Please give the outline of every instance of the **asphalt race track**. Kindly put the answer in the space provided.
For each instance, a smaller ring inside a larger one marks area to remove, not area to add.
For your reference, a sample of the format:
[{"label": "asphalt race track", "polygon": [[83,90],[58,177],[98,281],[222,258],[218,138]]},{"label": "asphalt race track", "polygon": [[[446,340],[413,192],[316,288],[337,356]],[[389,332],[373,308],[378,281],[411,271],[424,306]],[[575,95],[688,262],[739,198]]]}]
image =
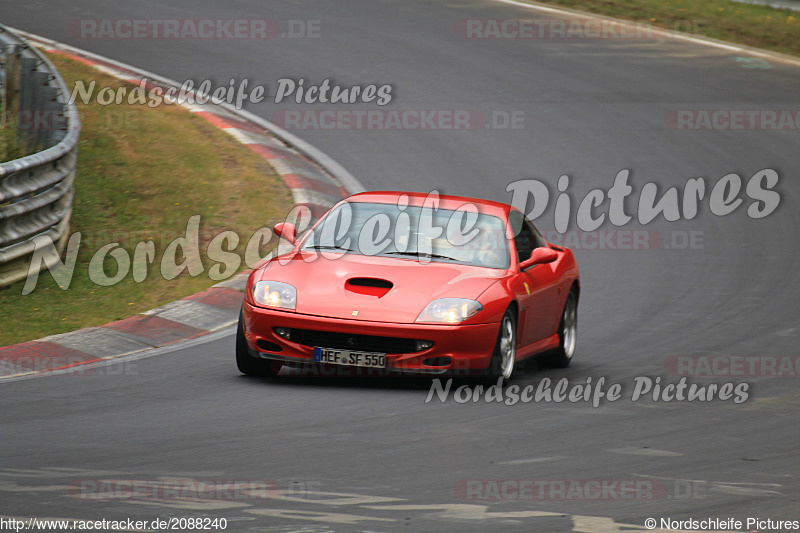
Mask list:
[{"label": "asphalt race track", "polygon": [[[800,66],[679,39],[463,39],[455,29],[459,19],[565,18],[559,15],[486,0],[439,2],[428,0],[193,1],[1,0],[0,19],[4,24],[89,50],[177,80],[248,80],[275,90],[278,78],[305,78],[307,83],[392,84],[391,110],[468,110],[484,122],[473,130],[340,131],[292,130],[337,160],[369,189],[429,190],[509,201],[508,183],[535,178],[549,185],[552,200],[537,225],[552,230],[557,179],[567,173],[573,211],[591,188],[610,189],[619,170],[628,169],[634,190],[625,205],[634,220],[617,229],[607,219],[599,230],[612,232],[601,247],[595,240],[575,247],[582,275],[578,351],[570,369],[532,368],[514,381],[521,387],[566,377],[574,385],[601,378],[623,385],[623,398],[594,408],[588,402],[472,403],[425,401],[431,380],[289,377],[273,382],[243,377],[235,370],[232,329],[80,375],[49,376],[0,384],[0,516],[149,520],[173,517],[225,518],[231,531],[547,531],[611,532],[643,529],[646,518],[797,520],[800,495],[800,400],[797,377],[768,377],[761,366],[749,375],[689,378],[695,383],[748,383],[746,402],[630,400],[637,375],[677,384],[667,362],[683,356],[800,356],[800,252],[796,234],[800,224],[800,129],[689,131],[669,122],[678,110],[797,110],[800,105]],[[68,22],[84,19],[271,18],[286,28],[290,21],[319,21],[319,37],[260,39],[83,39]],[[742,177],[742,206],[724,217],[710,213],[708,194],[694,220],[636,222],[636,200],[645,182],[657,183],[659,193],[702,176],[708,189],[730,172]],[[777,210],[762,219],[749,218],[745,183],[762,168],[779,174]],[[302,105],[268,100],[245,108],[271,121],[279,111],[302,109],[380,109],[374,104]],[[196,496],[190,493],[200,484],[267,486],[268,490]],[[559,487],[587,488],[586,479],[618,487],[599,494],[564,496]],[[648,245],[634,249],[616,239],[644,229]],[[137,483],[152,493],[132,499],[120,489]],[[521,494],[522,480],[538,480],[546,491]],[[618,488],[635,481],[652,490],[632,494]],[[489,480],[506,480],[505,493],[491,493]],[[511,115],[524,118],[519,128],[501,127]],[[177,485],[185,498],[168,492]],[[595,212],[608,213],[608,201]]]}]

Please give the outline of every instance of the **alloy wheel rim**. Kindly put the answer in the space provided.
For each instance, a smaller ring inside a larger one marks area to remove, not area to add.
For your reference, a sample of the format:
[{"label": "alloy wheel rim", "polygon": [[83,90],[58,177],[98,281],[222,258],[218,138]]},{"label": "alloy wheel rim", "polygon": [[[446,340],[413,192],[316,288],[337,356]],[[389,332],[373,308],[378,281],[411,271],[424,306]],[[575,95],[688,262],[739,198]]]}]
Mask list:
[{"label": "alloy wheel rim", "polygon": [[502,326],[502,334],[500,342],[501,362],[501,374],[504,379],[509,379],[513,371],[515,360],[515,347],[513,325],[510,317],[505,317]]},{"label": "alloy wheel rim", "polygon": [[575,304],[574,296],[570,295],[567,302],[563,317],[563,327],[562,331],[563,347],[564,353],[567,358],[572,358],[575,351],[577,336],[577,307]]}]

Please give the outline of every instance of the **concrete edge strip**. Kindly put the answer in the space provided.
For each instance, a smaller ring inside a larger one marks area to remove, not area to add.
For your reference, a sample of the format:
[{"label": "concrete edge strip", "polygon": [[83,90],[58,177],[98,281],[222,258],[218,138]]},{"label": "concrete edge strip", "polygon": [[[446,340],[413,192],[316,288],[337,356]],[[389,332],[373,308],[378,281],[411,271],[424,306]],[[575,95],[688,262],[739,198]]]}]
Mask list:
[{"label": "concrete edge strip", "polygon": [[[717,39],[652,26],[647,28],[654,33],[666,37],[722,49],[744,53],[800,67],[800,58],[790,55]],[[533,0],[493,0],[494,2],[542,11],[584,18],[591,18],[608,21],[628,27],[635,27],[635,21],[598,14],[537,2]]]},{"label": "concrete edge strip", "polygon": [[[15,381],[41,375],[56,375],[73,372],[74,367],[93,367],[106,361],[164,348],[180,342],[210,335],[236,323],[246,280],[251,270],[246,270],[203,291],[122,320],[13,345],[0,347],[0,381]],[[345,196],[366,190],[358,180],[326,154],[300,138],[257,116],[229,105],[208,103],[204,104],[185,104],[181,105],[228,134],[267,161],[290,190],[296,205],[306,205],[316,217]],[[178,83],[126,64],[19,30],[14,30],[33,43],[91,66],[109,75],[136,85],[144,78],[153,86],[181,87]]]}]

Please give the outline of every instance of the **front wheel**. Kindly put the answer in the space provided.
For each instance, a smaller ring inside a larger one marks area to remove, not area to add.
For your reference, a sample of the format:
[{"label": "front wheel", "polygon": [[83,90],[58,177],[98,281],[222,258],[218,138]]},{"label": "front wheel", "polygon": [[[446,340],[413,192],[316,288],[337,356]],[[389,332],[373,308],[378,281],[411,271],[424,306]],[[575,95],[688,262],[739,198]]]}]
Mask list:
[{"label": "front wheel", "polygon": [[492,378],[501,378],[505,381],[509,380],[512,376],[515,368],[516,348],[516,315],[510,307],[506,311],[501,322],[496,345],[487,372],[488,376]]},{"label": "front wheel", "polygon": [[250,355],[244,333],[242,317],[240,313],[236,336],[236,345],[235,350],[237,367],[241,373],[252,376],[267,377],[276,377],[282,366],[282,362],[278,361],[256,358]]},{"label": "front wheel", "polygon": [[568,295],[563,312],[559,328],[559,346],[553,359],[554,366],[561,368],[565,368],[569,366],[575,352],[577,337],[577,296],[576,292],[573,288]]}]

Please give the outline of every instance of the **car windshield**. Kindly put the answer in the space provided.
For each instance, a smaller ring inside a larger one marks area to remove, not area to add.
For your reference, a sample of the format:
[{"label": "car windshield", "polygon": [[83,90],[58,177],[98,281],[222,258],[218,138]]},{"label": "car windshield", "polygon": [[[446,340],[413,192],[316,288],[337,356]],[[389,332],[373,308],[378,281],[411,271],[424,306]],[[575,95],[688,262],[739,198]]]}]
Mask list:
[{"label": "car windshield", "polygon": [[386,203],[344,202],[328,213],[301,245],[303,250],[332,251],[338,253],[354,253],[373,256],[379,255],[419,261],[449,262],[501,269],[508,268],[510,259],[504,221],[497,216],[480,213],[475,204],[468,204],[456,210],[390,204]]}]

